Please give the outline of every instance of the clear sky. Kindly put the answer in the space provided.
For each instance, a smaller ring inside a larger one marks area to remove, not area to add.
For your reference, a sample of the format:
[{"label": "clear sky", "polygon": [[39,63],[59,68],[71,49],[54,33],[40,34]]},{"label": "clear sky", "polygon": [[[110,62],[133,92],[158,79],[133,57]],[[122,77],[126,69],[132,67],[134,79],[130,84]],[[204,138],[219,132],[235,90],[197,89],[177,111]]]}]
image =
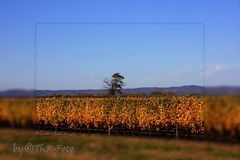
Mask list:
[{"label": "clear sky", "polygon": [[[79,0],[74,1],[68,0],[36,0],[32,1],[2,0],[0,4],[0,76],[0,90],[15,88],[36,89],[102,89],[104,77],[110,77],[113,72],[119,72],[125,76],[126,88],[145,87],[162,87],[188,85],[240,85],[240,0],[215,0],[209,1],[201,0],[197,1],[187,0],[158,0],[154,1],[144,0],[99,1]],[[36,34],[37,55],[34,62],[34,42]],[[204,53],[204,39],[205,41],[205,63],[203,63]],[[205,76],[206,82],[202,81]],[[37,31],[35,27],[37,23]]]}]

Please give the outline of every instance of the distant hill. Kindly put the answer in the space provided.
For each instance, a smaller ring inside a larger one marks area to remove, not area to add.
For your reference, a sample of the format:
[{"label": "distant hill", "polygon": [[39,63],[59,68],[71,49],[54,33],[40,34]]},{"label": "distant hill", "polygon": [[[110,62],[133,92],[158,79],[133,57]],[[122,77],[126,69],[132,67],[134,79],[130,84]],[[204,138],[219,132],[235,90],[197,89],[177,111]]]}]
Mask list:
[{"label": "distant hill", "polygon": [[18,89],[9,89],[11,90],[0,91],[0,97],[17,97],[21,96],[19,97],[24,96],[34,96],[35,92],[34,90],[30,90]]},{"label": "distant hill", "polygon": [[[149,94],[153,92],[170,92],[178,95],[195,94],[199,95],[203,94],[212,95],[224,95],[235,94],[240,95],[240,87],[221,86],[217,87],[207,87],[192,85],[188,85],[190,86],[170,87],[163,88],[157,87],[147,87],[139,88],[127,89],[123,89],[123,93],[128,94]],[[106,94],[106,91],[101,89],[97,90],[93,89],[85,90],[35,90],[37,91],[32,90],[12,89],[13,90],[0,91],[0,97],[22,96],[47,96],[57,94],[75,95],[82,94],[86,94],[99,95]]]},{"label": "distant hill", "polygon": [[155,87],[148,87],[140,88],[128,89],[124,89],[123,91],[124,93],[133,94],[138,93],[149,94],[153,92],[170,92],[178,95],[195,94],[203,94],[204,92],[204,87],[200,86],[191,85],[191,86],[172,87],[163,88]]}]

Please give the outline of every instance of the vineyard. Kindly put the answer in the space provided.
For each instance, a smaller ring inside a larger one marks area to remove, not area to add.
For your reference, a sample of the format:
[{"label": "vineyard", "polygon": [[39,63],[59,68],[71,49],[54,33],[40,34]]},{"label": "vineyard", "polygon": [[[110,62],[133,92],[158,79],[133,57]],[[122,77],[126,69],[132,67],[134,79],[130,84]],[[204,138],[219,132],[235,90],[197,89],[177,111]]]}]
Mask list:
[{"label": "vineyard", "polygon": [[205,134],[215,136],[224,136],[239,137],[240,131],[240,99],[236,96],[211,97],[193,96],[144,96],[140,97],[91,97],[39,97],[35,99],[16,99],[6,98],[0,99],[0,125],[23,126],[33,123],[40,128],[48,127],[57,130],[61,128],[73,131],[78,129],[88,131],[94,130],[95,132],[102,130],[107,131],[109,135],[115,131],[123,132],[138,133],[144,132],[158,134],[166,132],[174,135],[195,134],[200,135]]},{"label": "vineyard", "polygon": [[53,98],[38,99],[36,110],[36,121],[38,124],[49,125],[56,127],[61,126],[67,127],[71,129],[78,128],[107,128],[110,133],[113,128],[120,128],[130,130],[137,130],[141,131],[148,130],[160,132],[161,128],[167,128],[170,126],[178,126],[178,128],[187,129],[191,129],[192,132],[203,132],[203,102],[201,98],[191,97],[173,97],[169,98],[145,97],[127,97],[119,98],[57,98],[59,99]]},{"label": "vineyard", "polygon": [[34,102],[35,102],[33,98],[0,98],[0,126],[3,127],[27,127],[31,127],[33,123],[34,117]]}]

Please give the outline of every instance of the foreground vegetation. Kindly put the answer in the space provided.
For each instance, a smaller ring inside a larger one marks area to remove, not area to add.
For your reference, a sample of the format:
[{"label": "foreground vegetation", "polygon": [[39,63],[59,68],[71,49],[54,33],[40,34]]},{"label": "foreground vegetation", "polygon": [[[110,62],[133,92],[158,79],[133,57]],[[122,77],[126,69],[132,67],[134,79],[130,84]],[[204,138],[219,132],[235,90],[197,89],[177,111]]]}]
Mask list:
[{"label": "foreground vegetation", "polygon": [[64,127],[71,130],[76,128],[97,129],[103,128],[108,130],[110,135],[115,128],[121,128],[125,130],[152,131],[159,133],[166,129],[171,128],[182,130],[190,131],[191,133],[213,135],[211,136],[234,137],[239,139],[240,131],[240,98],[237,96],[223,96],[219,97],[215,96],[208,96],[204,97],[200,96],[143,96],[139,97],[124,97],[98,98],[94,97],[90,98],[76,97],[39,97],[35,99],[27,98],[0,98],[0,122],[1,126],[15,126],[19,127],[30,126],[33,122],[39,126],[48,126],[55,128]]},{"label": "foreground vegetation", "polygon": [[78,128],[107,128],[110,134],[112,129],[117,128],[131,130],[137,130],[141,131],[145,130],[152,131],[157,131],[161,132],[162,128],[177,127],[183,129],[191,129],[192,132],[197,133],[203,131],[203,99],[200,97],[190,97],[184,96],[180,97],[174,96],[176,97],[124,97],[102,98],[41,98],[37,99],[36,112],[36,123],[42,125],[50,125],[54,127],[63,126],[71,129]]},{"label": "foreground vegetation", "polygon": [[[204,159],[211,160],[236,160],[240,159],[240,146],[237,144],[228,144],[208,142],[201,142],[182,140],[171,140],[155,138],[133,137],[123,136],[125,137],[117,136],[108,136],[76,134],[65,134],[60,133],[56,134],[53,132],[39,132],[27,130],[5,129],[0,129],[0,160],[11,160],[20,159],[29,160],[33,159],[40,160],[44,159],[55,160],[63,160],[67,159],[76,160],[82,159],[87,160],[97,159],[102,160],[108,159],[120,160],[131,159],[135,160],[152,159],[184,160],[200,160]],[[29,143],[35,145],[43,144],[45,146],[50,145],[54,146],[59,145],[67,146],[68,145],[74,148],[73,152],[59,152],[53,151],[49,152],[33,151],[28,151],[24,150],[21,154],[17,151],[13,152],[13,145],[24,146]]]}]

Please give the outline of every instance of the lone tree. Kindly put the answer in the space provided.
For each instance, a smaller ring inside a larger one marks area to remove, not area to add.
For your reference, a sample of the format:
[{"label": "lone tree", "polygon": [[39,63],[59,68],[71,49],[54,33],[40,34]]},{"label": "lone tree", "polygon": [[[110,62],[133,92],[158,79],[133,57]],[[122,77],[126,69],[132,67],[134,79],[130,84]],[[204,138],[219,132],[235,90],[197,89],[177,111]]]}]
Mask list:
[{"label": "lone tree", "polygon": [[115,73],[112,75],[112,79],[110,80],[107,79],[107,77],[104,81],[104,88],[106,88],[108,92],[108,95],[122,95],[122,86],[126,85],[125,84],[123,81],[124,77],[119,73]]}]

